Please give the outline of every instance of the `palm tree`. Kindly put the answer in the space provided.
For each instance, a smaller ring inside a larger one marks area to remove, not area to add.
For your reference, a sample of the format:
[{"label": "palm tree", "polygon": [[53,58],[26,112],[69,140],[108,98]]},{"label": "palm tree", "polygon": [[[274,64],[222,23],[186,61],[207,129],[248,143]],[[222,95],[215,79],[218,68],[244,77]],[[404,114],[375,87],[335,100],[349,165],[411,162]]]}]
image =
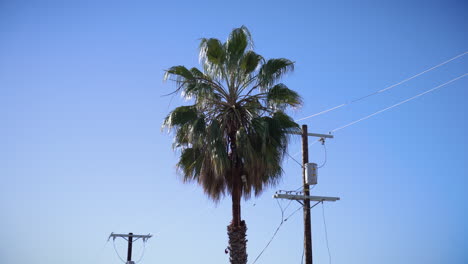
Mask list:
[{"label": "palm tree", "polygon": [[253,194],[257,197],[267,186],[274,186],[279,180],[282,174],[281,162],[286,152],[289,132],[296,131],[300,128],[284,111],[289,107],[299,107],[302,102],[300,96],[285,85],[278,82],[284,74],[294,69],[294,62],[284,58],[267,60],[253,51],[253,43],[250,33],[245,26],[233,30],[225,43],[215,38],[201,39],[199,55],[203,70],[181,66],[175,66],[166,70],[164,79],[175,81],[176,85],[175,93],[179,93],[194,104],[175,108],[164,120],[163,126],[174,132],[174,148],[180,150],[180,157],[177,166],[183,176],[184,182],[197,182],[208,196],[216,202],[225,195],[230,195],[232,199],[232,221],[228,227],[230,262],[234,264],[243,264],[247,263],[246,241],[246,224],[241,218],[241,197],[248,199]]}]

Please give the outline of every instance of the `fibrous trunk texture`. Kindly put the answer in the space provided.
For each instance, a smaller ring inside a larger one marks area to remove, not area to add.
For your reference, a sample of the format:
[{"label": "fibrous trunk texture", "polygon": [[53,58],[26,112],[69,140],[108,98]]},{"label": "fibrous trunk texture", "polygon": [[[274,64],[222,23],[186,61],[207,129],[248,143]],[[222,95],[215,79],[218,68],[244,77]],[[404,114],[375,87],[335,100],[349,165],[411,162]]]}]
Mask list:
[{"label": "fibrous trunk texture", "polygon": [[227,228],[228,235],[229,239],[229,245],[228,247],[230,255],[230,264],[247,264],[247,256],[246,245],[247,241],[246,236],[247,227],[246,226],[245,221],[241,221],[240,225],[236,226],[231,223]]}]

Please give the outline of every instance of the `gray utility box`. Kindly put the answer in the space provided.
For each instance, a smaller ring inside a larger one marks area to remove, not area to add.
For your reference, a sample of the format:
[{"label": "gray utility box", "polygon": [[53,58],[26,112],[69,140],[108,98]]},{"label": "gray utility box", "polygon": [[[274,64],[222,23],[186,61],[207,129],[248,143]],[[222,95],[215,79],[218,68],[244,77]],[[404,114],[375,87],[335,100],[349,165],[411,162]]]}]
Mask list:
[{"label": "gray utility box", "polygon": [[318,168],[316,163],[306,163],[305,166],[305,183],[308,185],[316,185],[317,183]]}]

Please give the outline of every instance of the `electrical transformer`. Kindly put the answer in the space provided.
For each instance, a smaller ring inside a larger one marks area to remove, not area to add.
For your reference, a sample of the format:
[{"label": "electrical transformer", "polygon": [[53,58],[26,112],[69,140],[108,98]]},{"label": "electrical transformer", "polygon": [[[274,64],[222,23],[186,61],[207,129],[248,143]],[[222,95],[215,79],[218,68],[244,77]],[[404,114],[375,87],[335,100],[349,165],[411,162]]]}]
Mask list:
[{"label": "electrical transformer", "polygon": [[306,163],[305,166],[305,183],[308,185],[316,185],[317,183],[317,177],[318,171],[317,164],[315,163]]}]

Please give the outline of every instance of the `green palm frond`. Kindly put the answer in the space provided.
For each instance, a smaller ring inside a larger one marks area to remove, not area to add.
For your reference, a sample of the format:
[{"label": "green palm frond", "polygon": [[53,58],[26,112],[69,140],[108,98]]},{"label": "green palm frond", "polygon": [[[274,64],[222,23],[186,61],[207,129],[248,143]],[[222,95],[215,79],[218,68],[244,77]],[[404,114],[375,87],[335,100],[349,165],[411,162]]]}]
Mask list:
[{"label": "green palm frond", "polygon": [[[175,82],[177,86],[175,93],[179,92],[181,90],[187,85],[195,81],[195,79],[191,72],[184,66],[178,65],[180,66],[174,66],[166,70],[164,77],[164,81],[169,80],[175,81]],[[175,78],[173,79],[170,78]]]},{"label": "green palm frond", "polygon": [[183,81],[187,81],[194,80],[194,78],[191,72],[184,66],[180,65],[178,66],[174,66],[170,68],[167,70],[166,71],[164,78],[164,80],[167,80],[170,76],[174,76],[178,79],[177,80]]},{"label": "green palm frond", "polygon": [[264,90],[275,84],[276,80],[277,81],[286,73],[294,70],[294,62],[283,58],[278,59],[271,59],[261,66],[258,76],[258,84],[260,88]]},{"label": "green palm frond", "polygon": [[200,50],[199,55],[200,61],[202,61],[204,66],[205,70],[215,75],[221,74],[220,73],[222,66],[225,61],[226,57],[226,52],[224,47],[220,40],[214,38],[206,39],[201,39],[199,50]]},{"label": "green palm frond", "polygon": [[234,29],[231,33],[228,39],[225,44],[226,57],[228,64],[227,66],[232,69],[234,67],[239,67],[239,63],[240,59],[246,50],[252,48],[253,44],[249,30],[244,26]]},{"label": "green palm frond", "polygon": [[268,90],[266,98],[268,105],[274,109],[277,109],[282,111],[287,107],[291,107],[296,108],[302,104],[302,100],[298,93],[290,89],[284,84],[280,83]]},{"label": "green palm frond", "polygon": [[180,127],[193,122],[196,120],[199,114],[195,106],[191,105],[192,106],[182,106],[178,107],[171,112],[169,114],[165,119],[163,123],[163,127],[166,127],[170,129],[174,127]]},{"label": "green palm frond", "polygon": [[240,67],[244,74],[249,74],[253,72],[258,66],[259,64],[263,59],[263,57],[253,51],[247,51],[244,55],[241,60]]}]

